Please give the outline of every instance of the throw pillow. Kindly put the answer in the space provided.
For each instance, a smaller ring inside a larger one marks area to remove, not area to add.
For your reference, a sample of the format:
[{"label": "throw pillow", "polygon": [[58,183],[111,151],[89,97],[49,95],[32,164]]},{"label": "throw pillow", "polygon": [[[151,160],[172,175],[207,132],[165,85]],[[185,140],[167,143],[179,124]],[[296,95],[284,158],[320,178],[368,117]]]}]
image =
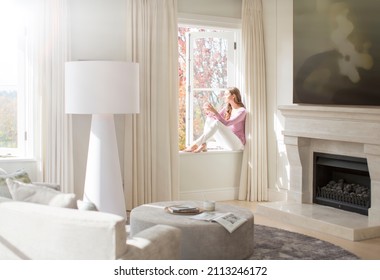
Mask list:
[{"label": "throw pillow", "polygon": [[63,193],[52,189],[47,187],[30,184],[26,184],[18,181],[15,181],[11,179],[7,179],[6,181],[13,200],[19,201],[30,202],[52,206],[57,207],[71,208],[75,208],[75,194],[71,193]]},{"label": "throw pillow", "polygon": [[98,211],[96,206],[93,202],[80,200],[77,200],[77,207],[79,210],[90,211]]},{"label": "throw pillow", "polygon": [[6,197],[7,198],[12,199],[12,197],[9,191],[6,181],[8,178],[11,179],[19,181],[25,183],[31,183],[31,181],[29,177],[27,172],[24,170],[19,170],[15,172],[2,175],[0,175],[0,196]]}]

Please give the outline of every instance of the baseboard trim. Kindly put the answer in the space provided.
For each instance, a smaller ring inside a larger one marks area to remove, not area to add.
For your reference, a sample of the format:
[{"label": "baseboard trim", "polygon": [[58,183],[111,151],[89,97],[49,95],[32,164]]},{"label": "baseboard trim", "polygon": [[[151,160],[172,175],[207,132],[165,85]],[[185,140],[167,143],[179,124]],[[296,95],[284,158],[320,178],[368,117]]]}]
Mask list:
[{"label": "baseboard trim", "polygon": [[221,201],[236,200],[238,197],[238,188],[219,188],[217,189],[205,189],[201,191],[190,191],[180,192],[179,195],[179,199],[182,200],[208,200]]}]

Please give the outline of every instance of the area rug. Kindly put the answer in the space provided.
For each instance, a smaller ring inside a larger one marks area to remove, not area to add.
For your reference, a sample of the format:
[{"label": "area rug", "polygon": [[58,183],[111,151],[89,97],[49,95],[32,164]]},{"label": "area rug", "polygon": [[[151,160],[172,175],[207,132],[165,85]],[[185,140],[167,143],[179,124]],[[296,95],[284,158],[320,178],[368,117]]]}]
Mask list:
[{"label": "area rug", "polygon": [[260,225],[254,225],[254,254],[248,259],[257,260],[354,260],[359,258],[355,255],[334,244],[301,234],[296,233],[276,228]]}]

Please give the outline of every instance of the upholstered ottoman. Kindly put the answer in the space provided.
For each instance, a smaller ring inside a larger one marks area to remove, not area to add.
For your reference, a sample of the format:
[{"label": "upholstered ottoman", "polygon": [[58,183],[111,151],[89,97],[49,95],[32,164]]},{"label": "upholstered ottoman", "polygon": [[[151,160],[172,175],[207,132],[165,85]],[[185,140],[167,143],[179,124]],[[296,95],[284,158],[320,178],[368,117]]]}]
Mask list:
[{"label": "upholstered ottoman", "polygon": [[202,208],[202,202],[184,201],[171,201],[169,202],[162,202],[142,205],[133,209],[130,215],[130,232],[132,236],[145,229],[158,224],[170,225],[178,228],[182,230],[181,245],[181,259],[244,259],[248,257],[253,253],[254,223],[254,218],[252,212],[243,208],[217,202],[215,211],[220,212],[231,212],[248,220],[234,231],[230,233],[222,226],[215,222],[202,221],[191,219],[189,215],[177,215],[171,214],[165,211],[165,207],[177,204],[183,204],[196,206]]}]

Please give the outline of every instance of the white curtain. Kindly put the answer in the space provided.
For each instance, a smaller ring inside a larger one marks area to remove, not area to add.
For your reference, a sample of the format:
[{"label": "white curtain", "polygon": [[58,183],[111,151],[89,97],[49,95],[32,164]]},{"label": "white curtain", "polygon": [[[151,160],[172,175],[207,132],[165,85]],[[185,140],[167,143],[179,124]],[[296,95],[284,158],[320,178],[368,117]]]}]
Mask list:
[{"label": "white curtain", "polygon": [[74,192],[73,179],[73,174],[71,122],[71,117],[65,114],[64,105],[64,67],[65,63],[68,59],[68,51],[67,0],[32,0],[27,3],[32,6],[33,13],[32,20],[31,36],[33,57],[33,71],[31,83],[33,87],[33,92],[38,95],[35,108],[38,108],[39,116],[39,138],[40,146],[39,150],[42,175],[42,181],[60,184],[63,192]]},{"label": "white curtain", "polygon": [[242,34],[243,56],[243,76],[244,84],[243,88],[246,93],[246,104],[248,111],[246,122],[246,129],[247,141],[243,155],[242,169],[240,183],[239,196],[239,200],[256,201],[266,201],[268,197],[267,140],[266,86],[264,40],[262,0],[242,0]]},{"label": "white curtain", "polygon": [[125,130],[124,181],[127,206],[127,210],[144,203],[176,199],[178,195],[178,59],[177,28],[177,0],[127,0],[127,59],[139,63],[140,69],[140,113],[133,116],[127,116]]}]

